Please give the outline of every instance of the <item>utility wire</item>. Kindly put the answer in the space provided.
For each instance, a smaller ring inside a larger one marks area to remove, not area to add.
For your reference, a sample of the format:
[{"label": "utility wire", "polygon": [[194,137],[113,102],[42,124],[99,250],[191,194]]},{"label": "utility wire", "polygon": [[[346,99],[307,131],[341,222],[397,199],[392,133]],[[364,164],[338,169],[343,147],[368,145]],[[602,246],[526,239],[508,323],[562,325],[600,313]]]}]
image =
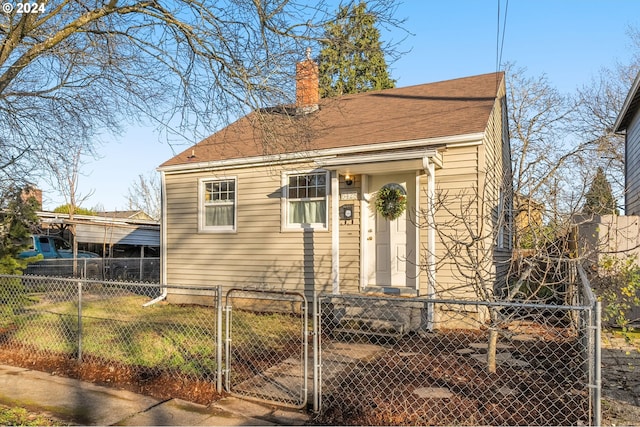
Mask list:
[{"label": "utility wire", "polygon": [[505,7],[504,15],[501,30],[500,23],[500,15],[501,9],[500,0],[498,0],[497,28],[496,45],[496,72],[499,71],[502,61],[502,56],[504,44],[505,37],[508,8],[509,0],[506,0]]}]

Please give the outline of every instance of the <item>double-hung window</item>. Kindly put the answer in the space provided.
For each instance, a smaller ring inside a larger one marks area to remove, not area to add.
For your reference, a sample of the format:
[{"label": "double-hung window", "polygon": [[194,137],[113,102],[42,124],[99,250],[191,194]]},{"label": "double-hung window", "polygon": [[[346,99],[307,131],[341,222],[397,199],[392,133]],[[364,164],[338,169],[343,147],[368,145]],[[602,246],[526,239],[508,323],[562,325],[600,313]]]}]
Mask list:
[{"label": "double-hung window", "polygon": [[235,178],[226,178],[222,179],[200,179],[200,212],[199,225],[200,231],[225,232],[232,232],[236,230],[237,187]]},{"label": "double-hung window", "polygon": [[328,173],[324,171],[320,172],[316,172],[296,174],[290,174],[286,176],[286,199],[285,206],[286,228],[308,228],[327,229],[328,191]]}]

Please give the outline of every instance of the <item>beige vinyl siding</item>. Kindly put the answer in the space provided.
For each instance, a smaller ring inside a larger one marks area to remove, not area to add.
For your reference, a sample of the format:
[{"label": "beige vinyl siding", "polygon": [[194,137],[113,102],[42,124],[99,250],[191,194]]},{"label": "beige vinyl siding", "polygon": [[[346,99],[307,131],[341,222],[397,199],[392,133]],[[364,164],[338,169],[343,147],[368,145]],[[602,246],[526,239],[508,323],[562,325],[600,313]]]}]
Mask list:
[{"label": "beige vinyl siding", "polygon": [[640,114],[636,114],[627,129],[626,136],[626,182],[625,215],[640,215],[640,170],[637,166],[640,162]]},{"label": "beige vinyl siding", "polygon": [[[436,210],[435,214],[436,234],[436,261],[437,265],[436,278],[436,294],[438,298],[459,298],[474,299],[475,295],[464,279],[459,273],[456,266],[459,260],[445,248],[450,245],[450,240],[456,232],[462,235],[468,234],[464,228],[465,224],[458,222],[453,225],[449,209],[459,214],[462,212],[461,201],[464,197],[469,202],[465,205],[471,209],[464,209],[467,216],[465,222],[474,229],[477,229],[476,217],[478,210],[477,200],[474,201],[474,188],[477,188],[478,179],[479,145],[466,146],[468,147],[450,148],[443,154],[443,168],[436,171]],[[422,226],[420,239],[422,247],[426,250],[427,234],[427,228]],[[423,210],[427,209],[425,192],[421,193],[421,205]],[[426,188],[427,184],[427,178],[424,174],[421,178],[421,185]],[[422,275],[421,282],[427,281],[426,276]],[[425,259],[427,254],[423,253],[421,258]],[[437,205],[446,203],[447,207]],[[449,242],[444,242],[445,237]]]},{"label": "beige vinyl siding", "polygon": [[[474,263],[490,276],[485,276],[486,283],[492,285],[495,278],[502,278],[508,267],[511,247],[508,226],[503,237],[503,249],[497,250],[497,231],[495,227],[498,216],[498,208],[502,191],[504,199],[503,209],[511,209],[512,197],[508,134],[506,127],[506,113],[504,101],[504,84],[490,117],[482,144],[448,149],[443,154],[443,168],[436,171],[436,193],[440,203],[447,203],[447,208],[438,209],[435,216],[436,228],[436,259],[437,265],[436,278],[438,298],[449,298],[478,299],[477,294],[471,284]],[[452,246],[451,241],[458,238],[466,242],[470,242],[469,229],[483,240],[476,244],[473,255],[477,259],[472,261],[471,256],[464,253],[451,254],[447,248]],[[426,229],[421,234],[421,242],[426,242]],[[420,206],[427,208],[424,196]],[[426,177],[422,177],[422,185],[426,186]],[[460,265],[469,264],[461,270]]]},{"label": "beige vinyl siding", "polygon": [[495,129],[494,144],[498,158],[496,162],[496,171],[501,171],[500,175],[495,177],[496,181],[502,185],[503,193],[503,218],[504,224],[503,229],[501,247],[496,247],[495,260],[497,287],[506,289],[509,271],[511,270],[511,264],[514,239],[514,220],[513,205],[514,201],[513,186],[513,178],[511,156],[511,149],[509,141],[508,116],[506,100],[506,89],[503,82],[498,95],[496,102],[495,114],[493,116],[493,122],[491,126]]},{"label": "beige vinyl siding", "polygon": [[340,291],[343,293],[357,293],[360,289],[360,255],[361,251],[360,240],[361,211],[360,206],[360,199],[362,196],[362,184],[361,175],[353,176],[354,183],[350,186],[347,186],[344,181],[344,176],[340,176],[340,181],[339,185],[341,194],[345,192],[357,192],[358,196],[358,200],[341,200],[339,203],[340,209],[346,205],[353,205],[354,210],[352,220],[339,220],[339,259],[340,281]]},{"label": "beige vinyl siding", "polygon": [[502,83],[491,115],[489,119],[482,148],[485,154],[485,180],[486,186],[484,196],[487,208],[492,210],[485,215],[487,220],[486,226],[494,229],[493,237],[491,242],[487,241],[487,251],[491,250],[493,268],[488,269],[495,277],[499,287],[506,286],[506,276],[509,270],[513,238],[512,234],[513,226],[512,222],[513,198],[510,148],[508,137],[508,124],[504,85]]},{"label": "beige vinyl siding", "polygon": [[[300,230],[281,232],[281,175],[269,167],[166,175],[166,253],[167,283],[190,286],[259,286],[266,289],[304,290],[311,294],[313,285],[320,290],[330,289],[331,267],[331,233],[327,231],[304,232]],[[198,185],[200,178],[237,178],[236,196],[237,224],[235,232],[198,232]],[[298,169],[305,170],[304,164]]]}]

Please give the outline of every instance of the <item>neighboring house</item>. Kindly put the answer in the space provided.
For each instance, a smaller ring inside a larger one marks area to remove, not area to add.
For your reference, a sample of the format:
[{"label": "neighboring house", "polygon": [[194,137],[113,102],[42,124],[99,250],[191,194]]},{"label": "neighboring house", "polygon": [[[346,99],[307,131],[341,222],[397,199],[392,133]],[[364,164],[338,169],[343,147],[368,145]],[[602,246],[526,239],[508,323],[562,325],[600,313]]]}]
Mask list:
[{"label": "neighboring house", "polygon": [[[298,290],[310,296],[315,292],[354,293],[374,291],[407,295],[445,296],[443,290],[451,290],[450,294],[476,300],[449,263],[440,261],[449,256],[441,246],[436,228],[450,218],[438,210],[432,218],[437,192],[450,194],[451,209],[457,209],[459,193],[472,189],[482,196],[469,213],[470,228],[495,255],[491,268],[494,275],[507,265],[498,263],[511,257],[511,225],[512,187],[504,76],[501,72],[426,84],[319,100],[317,65],[309,59],[297,65],[297,105],[255,111],[160,165],[163,193],[162,241],[163,283],[192,286],[258,286],[268,289]],[[387,220],[374,210],[375,193],[389,185],[406,194],[407,210],[396,220]],[[188,300],[188,296],[171,295],[175,301]],[[478,212],[489,212],[480,222]]]},{"label": "neighboring house", "polygon": [[637,164],[640,164],[640,72],[634,82],[629,92],[617,119],[614,126],[614,133],[625,133],[625,215],[640,215],[640,169]]},{"label": "neighboring house", "polygon": [[96,212],[97,217],[98,216],[119,219],[139,220],[154,221],[154,218],[142,210],[126,210],[124,211],[112,211]]},{"label": "neighboring house", "polygon": [[74,215],[72,220],[67,213],[37,212],[40,222],[41,233],[56,235],[68,241],[73,241],[69,231],[71,226],[75,226],[75,238],[79,249],[97,253],[105,258],[114,257],[158,257],[160,242],[160,225],[158,221],[141,218],[119,218],[112,215],[108,216],[100,215]]},{"label": "neighboring house", "polygon": [[523,196],[519,194],[514,194],[514,218],[516,241],[515,243],[517,248],[521,248],[524,243],[524,247],[532,238],[533,234],[541,232],[543,225],[543,216],[545,211],[545,207],[543,203],[537,202],[532,198]]}]

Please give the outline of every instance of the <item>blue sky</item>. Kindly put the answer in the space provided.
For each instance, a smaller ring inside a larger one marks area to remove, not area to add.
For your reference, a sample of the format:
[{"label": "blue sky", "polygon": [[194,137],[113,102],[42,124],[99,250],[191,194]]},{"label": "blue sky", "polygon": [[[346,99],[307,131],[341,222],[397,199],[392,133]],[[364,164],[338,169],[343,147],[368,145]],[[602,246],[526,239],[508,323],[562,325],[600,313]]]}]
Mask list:
[{"label": "blue sky", "polygon": [[[399,60],[390,65],[392,76],[397,82],[397,86],[407,86],[496,71],[498,26],[502,32],[506,7],[506,22],[502,47],[502,62],[509,61],[526,68],[529,75],[538,76],[544,73],[559,90],[569,92],[589,82],[601,67],[613,65],[616,61],[627,62],[631,55],[627,30],[630,26],[640,29],[640,0],[509,0],[406,0],[398,8],[396,16],[400,18],[407,17],[405,28],[411,33],[402,43],[399,50],[408,52]],[[132,127],[122,137],[112,138],[98,149],[101,159],[88,161],[83,168],[79,192],[83,194],[94,193],[82,206],[90,208],[100,204],[107,210],[126,209],[126,195],[131,184],[139,174],[149,174],[164,161],[198,141],[194,134],[193,140],[170,146],[150,128]],[[64,202],[54,191],[42,185],[44,192],[44,209],[51,209]],[[405,34],[383,32],[383,41],[400,41]],[[498,25],[498,3],[500,7],[500,25]]]}]

